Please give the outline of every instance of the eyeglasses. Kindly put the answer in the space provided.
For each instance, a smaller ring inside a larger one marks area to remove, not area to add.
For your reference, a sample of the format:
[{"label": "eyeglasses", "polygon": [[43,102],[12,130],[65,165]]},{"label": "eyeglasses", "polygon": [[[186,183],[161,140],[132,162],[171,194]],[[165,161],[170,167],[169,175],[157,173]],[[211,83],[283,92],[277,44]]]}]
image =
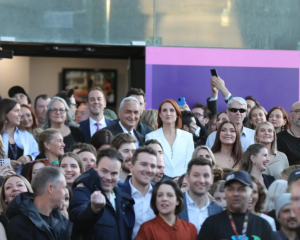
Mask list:
[{"label": "eyeglasses", "polygon": [[295,109],[297,110],[292,110],[289,112],[295,112],[296,114],[300,115],[300,109]]},{"label": "eyeglasses", "polygon": [[66,109],[61,109],[63,108],[58,109],[54,108],[55,109],[50,109],[50,112],[53,113],[58,113],[62,114],[66,112]]},{"label": "eyeglasses", "polygon": [[228,110],[231,112],[236,113],[238,111],[241,113],[245,113],[246,111],[246,109],[241,109],[243,108],[237,109],[239,108],[229,108]]},{"label": "eyeglasses", "polygon": [[194,113],[194,115],[198,118],[201,116],[205,116],[202,114],[198,113]]}]

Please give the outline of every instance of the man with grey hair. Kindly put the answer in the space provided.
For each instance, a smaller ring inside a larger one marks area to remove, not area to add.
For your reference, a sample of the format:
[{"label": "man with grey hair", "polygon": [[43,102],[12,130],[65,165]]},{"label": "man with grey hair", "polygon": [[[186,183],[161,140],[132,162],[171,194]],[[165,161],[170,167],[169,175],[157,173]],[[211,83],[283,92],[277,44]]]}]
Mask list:
[{"label": "man with grey hair", "polygon": [[[250,145],[254,144],[254,139],[255,131],[251,129],[247,128],[243,126],[243,121],[246,116],[247,107],[247,103],[246,102],[243,98],[239,97],[233,97],[228,101],[227,105],[227,109],[226,112],[228,116],[230,121],[234,122],[237,126],[240,133],[241,139],[242,150],[245,152]],[[211,148],[214,144],[217,132],[215,131],[210,134],[207,139],[206,144],[207,146]]]},{"label": "man with grey hair", "polygon": [[37,239],[41,240],[52,239],[70,239],[72,228],[72,224],[61,214],[60,209],[66,194],[67,188],[66,181],[62,170],[59,168],[49,166],[42,168],[33,176],[32,184],[33,194],[28,192],[23,193],[19,195],[10,203],[6,213],[9,219],[9,223],[7,229],[7,233],[8,239]]},{"label": "man with grey hair", "polygon": [[290,126],[290,128],[282,131],[277,134],[277,143],[278,151],[284,152],[283,153],[287,156],[289,163],[290,166],[295,165],[300,163],[300,144],[299,146],[300,140],[300,101],[293,103],[290,112],[288,115],[288,118]]},{"label": "man with grey hair", "polygon": [[143,146],[145,140],[144,136],[135,130],[134,127],[138,124],[140,117],[140,104],[138,100],[134,97],[125,97],[120,104],[120,105],[118,113],[120,121],[115,124],[105,128],[106,129],[108,130],[115,136],[120,133],[128,133],[130,134],[137,139],[136,146],[138,148],[142,146]]}]

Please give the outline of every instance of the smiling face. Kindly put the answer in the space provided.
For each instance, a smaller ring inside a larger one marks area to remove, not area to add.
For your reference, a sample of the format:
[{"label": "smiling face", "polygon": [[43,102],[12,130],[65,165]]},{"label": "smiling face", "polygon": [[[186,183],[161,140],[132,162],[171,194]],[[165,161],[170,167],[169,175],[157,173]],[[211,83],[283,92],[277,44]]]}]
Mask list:
[{"label": "smiling face", "polygon": [[258,126],[260,122],[266,121],[266,116],[262,109],[256,108],[258,109],[253,110],[251,114],[251,117],[250,122],[254,127],[255,130],[257,126]]},{"label": "smiling face", "polygon": [[155,143],[151,144],[150,144],[147,146],[153,149],[157,152],[157,172],[155,177],[154,182],[159,182],[163,176],[164,174],[165,165],[164,160],[163,151],[160,145]]},{"label": "smiling face", "polygon": [[65,170],[65,178],[68,185],[71,185],[77,177],[79,177],[81,173],[80,174],[80,169],[77,161],[71,157],[67,156],[68,157],[64,157],[61,161],[60,167]]},{"label": "smiling face", "polygon": [[119,115],[120,121],[125,128],[129,131],[131,131],[135,125],[136,126],[138,124],[140,116],[140,105],[136,102],[132,102],[126,101],[124,104],[122,109],[119,109]]},{"label": "smiling face", "polygon": [[4,185],[5,201],[8,204],[18,195],[21,193],[28,192],[28,191],[23,180],[18,177],[10,177],[6,182]]},{"label": "smiling face", "polygon": [[111,192],[114,187],[116,186],[120,175],[121,167],[121,162],[116,159],[111,159],[107,157],[103,157],[98,164],[97,169],[97,171],[101,179],[101,186],[103,190],[107,194]]},{"label": "smiling face", "polygon": [[259,128],[256,136],[257,142],[264,144],[268,144],[273,142],[274,140],[274,133],[273,129],[270,125],[266,124],[261,124]]},{"label": "smiling face", "polygon": [[268,154],[268,150],[266,148],[262,148],[257,155],[258,156],[251,155],[250,157],[253,164],[253,169],[254,167],[256,168],[261,172],[265,171],[267,167],[267,166],[270,161]]},{"label": "smiling face", "polygon": [[142,153],[139,153],[136,161],[134,165],[130,164],[130,169],[132,173],[132,181],[135,182],[140,185],[145,186],[149,185],[151,181],[153,181],[154,178],[156,174],[157,168],[157,160],[156,156],[153,155],[145,152],[140,152]]},{"label": "smiling face", "polygon": [[62,156],[64,154],[64,150],[65,144],[64,144],[62,135],[59,133],[54,133],[51,140],[49,143],[45,142],[44,144],[46,148],[46,151],[48,151],[52,154],[58,157]]},{"label": "smiling face", "polygon": [[235,143],[236,139],[236,132],[234,126],[230,123],[225,123],[222,127],[220,133],[220,140],[222,144],[231,145]]},{"label": "smiling face", "polygon": [[88,106],[91,116],[98,116],[104,113],[103,112],[103,111],[106,107],[106,100],[102,93],[98,90],[92,90],[88,95]]},{"label": "smiling face", "polygon": [[191,191],[194,195],[201,196],[202,196],[207,193],[211,186],[213,182],[212,170],[211,170],[210,166],[206,165],[205,166],[199,165],[193,165],[191,169],[189,174],[186,174],[186,178],[189,186],[189,191]]},{"label": "smiling face", "polygon": [[22,115],[20,125],[21,123],[21,125],[24,129],[31,128],[33,124],[33,117],[29,109],[25,107],[21,107],[21,111]]},{"label": "smiling face", "polygon": [[14,108],[6,114],[6,119],[9,124],[13,126],[16,126],[20,125],[21,118],[22,114],[21,112],[21,108],[19,104],[16,104]]},{"label": "smiling face", "polygon": [[269,117],[268,121],[272,123],[275,129],[276,128],[281,128],[286,124],[287,120],[283,118],[283,114],[281,110],[280,109],[276,109],[269,114]]},{"label": "smiling face", "polygon": [[171,103],[167,102],[162,105],[161,110],[159,114],[159,116],[164,124],[175,124],[177,118],[177,114],[175,109]]},{"label": "smiling face", "polygon": [[64,123],[67,117],[66,108],[63,102],[56,100],[51,104],[49,112],[49,118],[52,124],[53,123],[57,123],[55,124]]},{"label": "smiling face", "polygon": [[296,218],[295,213],[293,209],[292,204],[288,204],[284,206],[283,206],[280,211],[278,216],[278,220],[282,226],[286,229],[290,230],[291,231],[295,231],[298,227],[299,226]]},{"label": "smiling face", "polygon": [[121,154],[123,156],[124,162],[123,166],[122,167],[122,171],[126,173],[130,173],[130,166],[132,158],[133,155],[136,149],[136,147],[135,143],[123,143],[118,150]]},{"label": "smiling face", "polygon": [[172,186],[166,184],[162,184],[158,189],[156,199],[156,206],[158,211],[160,215],[168,215],[175,214],[175,210],[177,205],[179,205],[179,201],[177,199],[176,194]]}]

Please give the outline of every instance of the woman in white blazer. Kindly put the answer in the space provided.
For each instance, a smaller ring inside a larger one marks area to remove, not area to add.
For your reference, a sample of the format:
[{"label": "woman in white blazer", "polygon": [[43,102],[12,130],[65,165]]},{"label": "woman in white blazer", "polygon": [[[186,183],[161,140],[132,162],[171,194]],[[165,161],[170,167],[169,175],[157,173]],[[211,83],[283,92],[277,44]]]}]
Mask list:
[{"label": "woman in white blazer", "polygon": [[165,175],[172,177],[180,176],[186,172],[188,163],[191,160],[194,149],[193,137],[191,133],[181,130],[182,124],[182,118],[180,109],[178,105],[175,101],[171,99],[167,99],[161,103],[158,112],[158,129],[146,135],[146,141],[150,139],[154,139],[158,140],[161,144],[163,148],[165,165]]}]

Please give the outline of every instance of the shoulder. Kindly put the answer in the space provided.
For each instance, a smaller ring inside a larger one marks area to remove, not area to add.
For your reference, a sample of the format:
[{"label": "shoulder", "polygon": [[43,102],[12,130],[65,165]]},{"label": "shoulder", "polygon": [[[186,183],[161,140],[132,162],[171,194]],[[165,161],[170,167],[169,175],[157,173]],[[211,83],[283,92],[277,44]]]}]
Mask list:
[{"label": "shoulder", "polygon": [[89,125],[89,118],[79,123],[80,127],[84,127],[88,125]]},{"label": "shoulder", "polygon": [[191,223],[180,219],[178,217],[177,219],[177,224],[178,224],[185,227],[186,228],[190,229],[191,230],[195,230],[197,233],[197,230],[194,224]]},{"label": "shoulder", "polygon": [[282,131],[278,133],[277,134],[277,139],[283,138],[287,138],[290,134],[286,131],[288,130],[283,130],[285,131]]},{"label": "shoulder", "polygon": [[286,154],[280,151],[277,151],[276,157],[274,158],[286,159],[287,159],[287,158]]},{"label": "shoulder", "polygon": [[215,212],[218,213],[223,211],[223,208],[217,204],[213,202],[207,207],[209,208]]},{"label": "shoulder", "polygon": [[114,125],[116,122],[113,120],[112,120],[105,118],[105,121],[108,126]]},{"label": "shoulder", "polygon": [[223,217],[226,215],[227,216],[226,212],[225,214],[226,210],[222,210],[222,211],[216,214],[212,215],[207,218],[205,222],[210,223],[216,223],[214,222],[218,221],[216,222],[223,221]]},{"label": "shoulder", "polygon": [[255,133],[256,132],[252,129],[245,127],[243,127],[243,131],[246,135],[249,134],[254,135]]},{"label": "shoulder", "polygon": [[214,139],[216,137],[216,133],[218,132],[215,131],[213,132],[209,135],[207,139]]},{"label": "shoulder", "polygon": [[276,179],[274,177],[270,175],[262,174],[263,178],[265,178],[265,179],[270,181],[274,181]]},{"label": "shoulder", "polygon": [[179,129],[177,129],[177,133],[183,137],[185,138],[189,138],[193,139],[193,135],[190,133],[186,131]]},{"label": "shoulder", "polygon": [[162,129],[160,128],[156,130],[147,134],[146,137],[146,139],[151,139],[155,137],[155,136],[158,137],[156,136],[161,136],[162,132]]}]

